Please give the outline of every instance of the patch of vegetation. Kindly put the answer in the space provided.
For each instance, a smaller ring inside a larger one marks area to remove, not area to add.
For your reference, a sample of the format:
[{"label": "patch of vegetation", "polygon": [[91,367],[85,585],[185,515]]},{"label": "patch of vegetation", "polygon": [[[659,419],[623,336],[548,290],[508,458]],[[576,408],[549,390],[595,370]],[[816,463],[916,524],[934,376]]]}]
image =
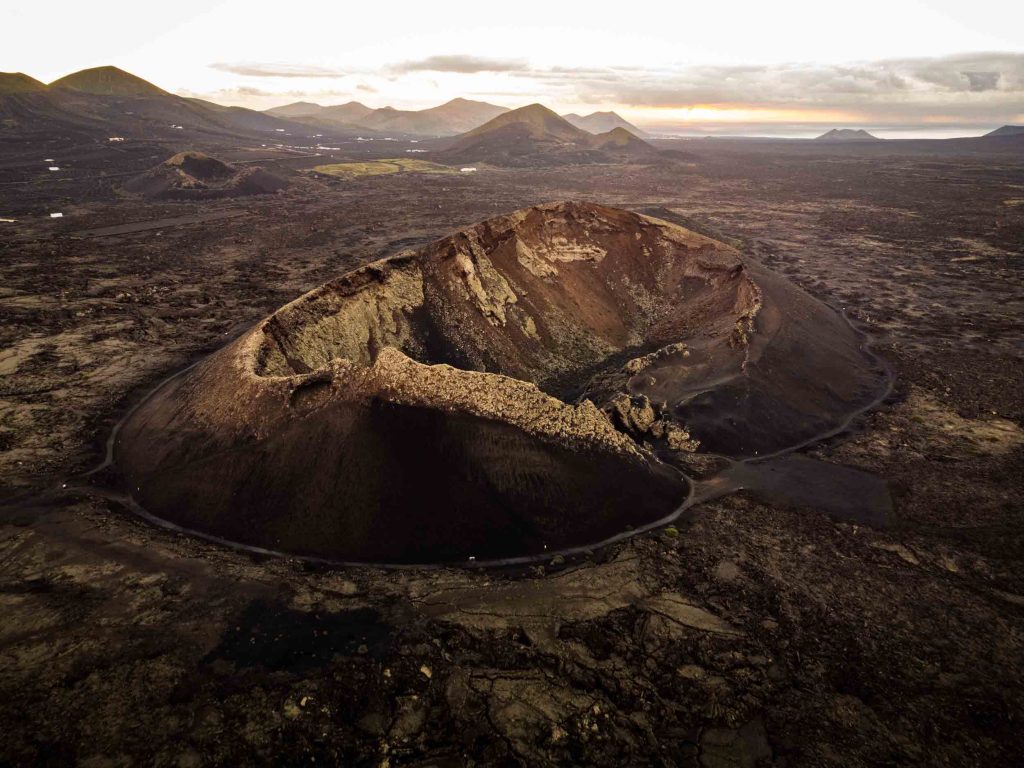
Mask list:
[{"label": "patch of vegetation", "polygon": [[345,178],[352,178],[400,173],[457,174],[457,169],[418,159],[406,158],[398,158],[374,161],[342,163],[317,166],[313,170],[319,173]]}]

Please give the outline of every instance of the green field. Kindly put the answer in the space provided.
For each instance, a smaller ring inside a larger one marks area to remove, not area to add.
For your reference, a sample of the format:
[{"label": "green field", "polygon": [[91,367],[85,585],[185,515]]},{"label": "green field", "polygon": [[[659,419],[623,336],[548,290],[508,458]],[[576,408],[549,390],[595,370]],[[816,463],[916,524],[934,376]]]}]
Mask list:
[{"label": "green field", "polygon": [[407,158],[399,158],[373,161],[342,163],[317,166],[313,170],[319,173],[346,178],[351,178],[399,173],[458,174],[458,169],[452,168],[422,160]]}]

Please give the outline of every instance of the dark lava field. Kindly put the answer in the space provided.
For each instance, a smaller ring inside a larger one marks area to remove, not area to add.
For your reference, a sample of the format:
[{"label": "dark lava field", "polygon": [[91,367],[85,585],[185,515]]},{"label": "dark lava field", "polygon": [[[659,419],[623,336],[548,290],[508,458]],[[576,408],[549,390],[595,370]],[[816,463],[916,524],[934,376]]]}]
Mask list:
[{"label": "dark lava field", "polygon": [[[311,170],[333,159],[300,146],[173,140],[9,145],[0,160],[0,765],[259,765],[442,766],[484,765],[829,766],[988,766],[1024,764],[1024,161],[1018,144],[952,141],[831,144],[705,140],[653,142],[661,151],[616,163],[478,168],[475,173],[415,171],[337,177]],[[368,515],[357,552],[318,510],[364,508],[371,480],[385,519]],[[281,506],[276,471],[284,460],[291,478],[318,471],[316,509]],[[370,163],[404,156],[404,142],[338,142],[333,161]],[[504,503],[505,516],[468,528],[437,489],[458,482],[480,511]],[[542,233],[592,215],[608,258]],[[685,274],[638,272],[637,261],[672,242],[689,255]],[[187,148],[217,157],[215,195],[188,168]],[[346,474],[332,475],[330,434],[352,435]],[[559,219],[505,231],[505,216],[529,208]],[[587,461],[561,455],[544,442],[553,434],[585,444]],[[478,283],[460,259],[484,251],[495,265]],[[758,358],[748,345],[769,327],[775,346]],[[490,306],[501,280],[529,288]],[[739,370],[761,388],[728,390]],[[575,288],[550,289],[551,264]],[[375,281],[408,279],[392,292],[373,293]],[[513,407],[527,394],[551,416]],[[522,509],[549,512],[518,529]],[[612,278],[632,291],[611,297]],[[443,293],[464,278],[466,293]],[[338,367],[340,353],[362,366]]]}]

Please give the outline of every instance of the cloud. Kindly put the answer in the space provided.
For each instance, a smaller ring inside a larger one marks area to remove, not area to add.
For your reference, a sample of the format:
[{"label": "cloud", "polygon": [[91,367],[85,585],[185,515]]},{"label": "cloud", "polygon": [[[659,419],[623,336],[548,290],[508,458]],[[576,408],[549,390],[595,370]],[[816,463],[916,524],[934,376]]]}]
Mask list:
[{"label": "cloud", "polygon": [[187,98],[197,98],[228,106],[242,106],[255,109],[263,109],[296,101],[305,101],[334,103],[354,96],[350,91],[330,89],[316,90],[269,90],[248,86],[237,86],[201,92],[185,89],[178,89],[175,94]]},{"label": "cloud", "polygon": [[[937,57],[891,59],[833,64],[804,63],[683,66],[534,66],[523,60],[457,55],[438,55],[370,70],[347,67],[350,94],[401,94],[408,75],[419,73],[492,73],[485,95],[490,98],[506,96],[522,103],[538,101],[554,105],[593,105],[597,108],[666,108],[674,111],[706,106],[720,109],[776,111],[772,119],[788,119],[782,112],[828,115],[847,115],[865,122],[904,124],[939,121],[982,124],[1016,122],[1024,111],[1024,52],[982,52]],[[211,64],[215,68],[247,77],[282,78],[342,78],[344,71],[292,63],[257,63]],[[274,93],[241,87],[225,89],[217,96],[235,103],[263,103],[292,96],[312,100],[306,92],[259,83]],[[423,82],[416,77],[416,100],[428,98]],[[649,118],[655,120],[681,119],[667,111]],[[324,85],[341,85],[324,80]]]},{"label": "cloud", "polygon": [[202,92],[185,89],[178,89],[175,94],[187,98],[200,98],[217,102],[226,101],[235,101],[253,98],[276,96],[277,94],[260,88],[248,86],[237,86],[230,88],[224,88],[213,91]]},{"label": "cloud", "polygon": [[527,71],[527,63],[520,59],[495,59],[465,55],[437,55],[418,60],[408,61],[392,65],[391,70],[401,73],[422,71],[445,72],[468,74],[484,72],[506,72]]},{"label": "cloud", "polygon": [[978,92],[992,90],[997,88],[1001,73],[997,72],[979,72],[965,71],[960,74],[967,78],[969,85],[969,90],[973,92]]},{"label": "cloud", "polygon": [[835,65],[796,63],[776,65],[694,66],[671,68],[555,68],[517,72],[513,76],[533,81],[548,92],[548,98],[560,100],[574,99],[584,103],[684,109],[699,106],[742,108],[855,111],[865,114],[918,117],[940,114],[985,119],[1019,114],[1024,108],[1024,54],[994,52],[927,58],[882,60]]},{"label": "cloud", "polygon": [[346,72],[331,68],[298,64],[276,63],[254,63],[250,62],[232,63],[219,62],[208,65],[213,69],[234,74],[250,77],[285,78],[338,78],[346,76]]}]

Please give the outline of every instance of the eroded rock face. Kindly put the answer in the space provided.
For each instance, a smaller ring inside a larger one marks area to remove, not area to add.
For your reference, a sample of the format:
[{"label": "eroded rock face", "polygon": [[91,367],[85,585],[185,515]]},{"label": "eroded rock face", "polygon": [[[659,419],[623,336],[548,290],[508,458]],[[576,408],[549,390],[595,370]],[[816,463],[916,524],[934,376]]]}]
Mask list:
[{"label": "eroded rock face", "polygon": [[583,204],[560,204],[531,208],[469,228],[413,254],[402,255],[369,266],[324,286],[280,310],[267,325],[262,373],[285,375],[313,370],[338,357],[368,364],[382,348],[393,346],[417,361],[508,375],[549,389],[563,382],[581,384],[610,357],[626,350],[670,345],[683,334],[731,331],[757,313],[757,287],[749,280],[736,251],[699,235],[627,212]]},{"label": "eroded rock face", "polygon": [[[420,562],[525,556],[596,541],[671,514],[688,495],[687,481],[650,457],[645,444],[687,451],[715,441],[790,439],[809,423],[834,418],[870,389],[871,377],[854,333],[826,308],[777,278],[750,270],[734,249],[678,227],[622,210],[582,203],[560,203],[530,208],[465,229],[416,252],[407,252],[358,269],[288,304],[250,332],[158,391],[123,425],[114,456],[140,503],[151,513],[196,530],[243,543],[338,560]],[[825,379],[807,384],[813,373],[802,363],[825,364]],[[730,418],[729,410],[752,418],[747,429]],[[791,339],[812,326],[830,333]],[[743,402],[753,399],[766,411],[752,414]],[[778,374],[779,366],[796,365],[799,370]],[[779,413],[795,421],[777,425]]]}]

